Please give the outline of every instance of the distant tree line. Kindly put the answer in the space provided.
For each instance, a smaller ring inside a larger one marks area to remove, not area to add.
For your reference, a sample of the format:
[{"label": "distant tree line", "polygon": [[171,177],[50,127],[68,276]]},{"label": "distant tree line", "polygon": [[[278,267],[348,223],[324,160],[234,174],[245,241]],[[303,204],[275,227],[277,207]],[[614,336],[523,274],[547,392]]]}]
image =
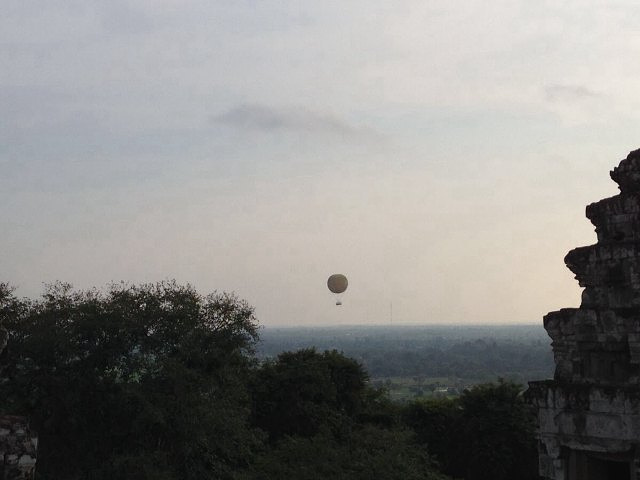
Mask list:
[{"label": "distant tree line", "polygon": [[522,401],[519,386],[506,382],[483,385],[464,392],[459,398],[397,405],[390,401],[384,390],[373,388],[361,363],[334,350],[321,352],[311,348],[285,352],[261,363],[254,354],[259,328],[251,307],[231,294],[199,295],[192,287],[166,282],[152,285],[114,285],[107,291],[76,291],[66,284],[54,284],[37,300],[18,299],[6,284],[0,284],[0,320],[10,335],[0,381],[0,410],[29,416],[40,437],[37,476],[44,480],[158,479],[163,480],[355,479],[440,480],[463,478],[469,480],[536,479],[536,457],[531,413]]},{"label": "distant tree line", "polygon": [[373,327],[365,328],[333,327],[274,329],[269,327],[262,333],[258,352],[259,356],[269,358],[284,350],[293,350],[313,345],[323,349],[336,349],[360,361],[366,368],[372,378],[395,377],[455,377],[466,379],[495,380],[499,377],[508,378],[521,382],[552,377],[554,365],[550,341],[541,325],[534,328],[529,326],[515,327],[474,327],[465,331],[455,327]]}]

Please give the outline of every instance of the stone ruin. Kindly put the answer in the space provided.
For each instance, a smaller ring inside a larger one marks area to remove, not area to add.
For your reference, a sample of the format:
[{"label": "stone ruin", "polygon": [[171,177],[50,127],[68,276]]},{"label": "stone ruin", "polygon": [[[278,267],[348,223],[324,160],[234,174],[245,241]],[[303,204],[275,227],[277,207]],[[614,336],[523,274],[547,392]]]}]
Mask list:
[{"label": "stone ruin", "polygon": [[37,438],[31,435],[27,421],[24,417],[8,415],[2,415],[0,418],[0,454],[2,459],[0,480],[33,480],[35,476],[36,453],[37,445]]},{"label": "stone ruin", "polygon": [[[35,476],[35,471],[37,444],[37,437],[30,431],[27,418],[13,415],[0,415],[0,480],[33,480]],[[5,351],[8,335],[6,329],[0,326],[0,352]]]},{"label": "stone ruin", "polygon": [[640,150],[635,150],[610,173],[611,177],[619,186],[620,194],[586,206],[586,217],[596,226],[597,244],[571,250],[564,259],[566,264],[584,289],[580,308],[566,308],[547,314],[544,318],[544,327],[551,338],[556,368],[553,380],[530,382],[526,396],[538,410],[539,473],[542,478],[550,480],[640,480]]}]

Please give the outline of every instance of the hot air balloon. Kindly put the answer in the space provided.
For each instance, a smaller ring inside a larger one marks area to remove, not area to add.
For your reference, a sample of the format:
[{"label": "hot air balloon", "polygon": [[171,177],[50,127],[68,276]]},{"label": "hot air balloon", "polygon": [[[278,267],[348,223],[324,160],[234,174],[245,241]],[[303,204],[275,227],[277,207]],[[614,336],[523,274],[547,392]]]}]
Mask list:
[{"label": "hot air balloon", "polygon": [[336,294],[336,305],[342,305],[340,294],[346,291],[348,285],[348,281],[346,277],[342,274],[333,274],[328,278],[327,283],[328,288],[332,293]]}]

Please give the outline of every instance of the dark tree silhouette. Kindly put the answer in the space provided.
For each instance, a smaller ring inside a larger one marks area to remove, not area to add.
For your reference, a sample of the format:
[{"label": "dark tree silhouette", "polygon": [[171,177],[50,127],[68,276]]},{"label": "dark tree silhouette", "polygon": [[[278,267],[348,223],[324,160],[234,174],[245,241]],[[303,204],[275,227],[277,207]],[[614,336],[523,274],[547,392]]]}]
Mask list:
[{"label": "dark tree silhouette", "polygon": [[257,337],[253,311],[247,304],[228,294],[199,295],[192,287],[166,282],[153,285],[132,286],[115,285],[105,294],[95,291],[74,292],[68,285],[58,284],[50,286],[40,301],[13,302],[12,313],[2,313],[9,333],[9,352],[0,391],[4,409],[28,414],[40,437],[38,472],[40,478],[62,479],[137,478],[185,479],[232,478],[233,472],[245,464],[256,441],[247,427],[249,405],[245,383],[252,361],[251,349]]}]

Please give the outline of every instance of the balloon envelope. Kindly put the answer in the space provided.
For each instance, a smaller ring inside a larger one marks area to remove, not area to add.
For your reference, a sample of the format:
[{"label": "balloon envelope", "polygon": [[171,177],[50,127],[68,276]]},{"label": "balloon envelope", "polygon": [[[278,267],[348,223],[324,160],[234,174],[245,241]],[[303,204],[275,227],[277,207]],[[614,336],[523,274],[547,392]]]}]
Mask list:
[{"label": "balloon envelope", "polygon": [[327,281],[327,285],[330,291],[337,294],[342,293],[347,289],[348,284],[348,280],[344,275],[340,274],[334,274],[329,277]]}]

